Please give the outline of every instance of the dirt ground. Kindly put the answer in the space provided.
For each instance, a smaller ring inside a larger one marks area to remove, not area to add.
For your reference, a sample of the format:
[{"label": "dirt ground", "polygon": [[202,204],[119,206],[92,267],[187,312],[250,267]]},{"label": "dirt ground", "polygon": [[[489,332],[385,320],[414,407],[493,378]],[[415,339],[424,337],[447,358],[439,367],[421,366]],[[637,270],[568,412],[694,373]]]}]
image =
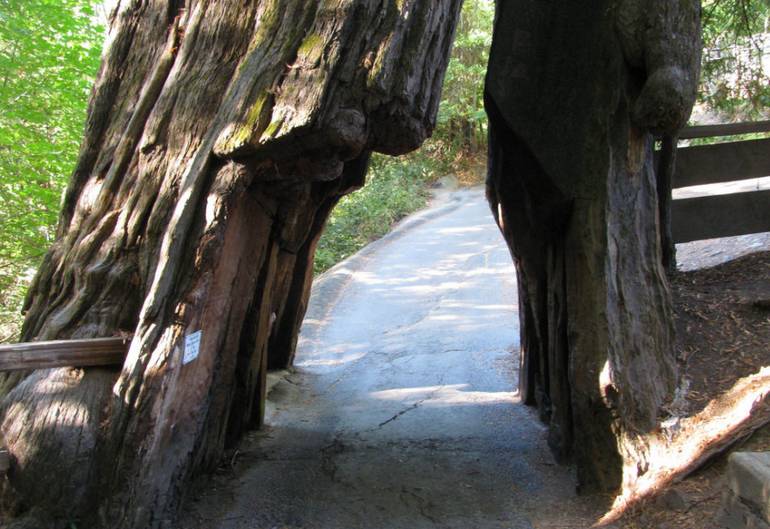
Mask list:
[{"label": "dirt ground", "polygon": [[738,379],[755,373],[764,366],[770,365],[770,252],[761,252],[741,257],[735,260],[712,268],[676,274],[672,281],[676,312],[677,352],[680,367],[691,384],[687,398],[693,412],[700,411],[710,399],[730,389]]},{"label": "dirt ground", "polygon": [[[689,389],[685,395],[688,413],[696,413],[733,386],[736,381],[770,364],[770,250],[770,234],[761,234],[748,237],[693,243],[680,249],[680,270],[672,279],[677,335],[677,351],[680,370]],[[715,458],[684,480],[670,487],[667,492],[637,508],[623,519],[620,526],[630,529],[715,529],[721,527],[718,521],[724,481],[727,453]],[[766,426],[747,439],[738,439],[732,450],[759,451],[770,450],[770,426]]]}]

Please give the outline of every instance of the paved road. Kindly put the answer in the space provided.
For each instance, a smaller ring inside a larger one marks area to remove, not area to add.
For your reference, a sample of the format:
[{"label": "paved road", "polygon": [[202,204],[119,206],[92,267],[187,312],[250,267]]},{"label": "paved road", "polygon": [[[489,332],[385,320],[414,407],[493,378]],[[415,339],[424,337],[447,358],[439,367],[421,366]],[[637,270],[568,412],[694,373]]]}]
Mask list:
[{"label": "paved road", "polygon": [[277,377],[269,395],[268,428],[245,441],[232,468],[213,478],[185,507],[181,528],[234,529],[280,528],[365,529],[587,527],[595,510],[588,500],[575,498],[572,471],[555,465],[544,443],[544,430],[530,410],[518,403],[516,370],[518,338],[515,276],[511,261],[480,190],[457,191],[443,206],[421,213],[396,232],[333,271],[315,289],[301,337],[295,372]]}]

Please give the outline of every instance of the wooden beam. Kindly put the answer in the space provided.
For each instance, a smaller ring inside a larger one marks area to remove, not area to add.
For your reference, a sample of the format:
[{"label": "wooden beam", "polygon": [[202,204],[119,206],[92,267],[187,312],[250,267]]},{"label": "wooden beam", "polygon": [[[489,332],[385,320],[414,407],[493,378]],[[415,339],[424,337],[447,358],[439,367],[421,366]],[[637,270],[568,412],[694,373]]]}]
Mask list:
[{"label": "wooden beam", "polygon": [[761,139],[682,148],[677,149],[675,171],[673,181],[673,188],[740,180],[759,177],[770,176],[770,139]]},{"label": "wooden beam", "polygon": [[674,200],[672,206],[672,226],[673,236],[676,243],[770,231],[770,190],[708,196]]},{"label": "wooden beam", "polygon": [[4,345],[0,345],[0,371],[17,370],[28,370],[59,367],[77,367],[119,365],[123,363],[131,339],[118,338],[108,338],[31,342]]},{"label": "wooden beam", "polygon": [[681,130],[679,136],[679,140],[700,138],[736,135],[754,133],[770,132],[770,121],[760,121],[758,122],[752,122],[725,124],[707,125],[686,127]]}]

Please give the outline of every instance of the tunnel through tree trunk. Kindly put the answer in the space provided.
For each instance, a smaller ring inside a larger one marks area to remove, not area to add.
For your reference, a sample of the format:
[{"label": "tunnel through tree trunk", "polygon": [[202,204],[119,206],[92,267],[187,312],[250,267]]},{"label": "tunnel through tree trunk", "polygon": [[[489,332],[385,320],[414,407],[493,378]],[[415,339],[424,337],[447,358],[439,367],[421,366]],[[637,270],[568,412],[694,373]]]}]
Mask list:
[{"label": "tunnel through tree trunk", "polygon": [[[108,45],[92,95],[80,157],[66,193],[57,236],[32,285],[26,305],[24,340],[133,335],[123,369],[48,370],[3,379],[2,432],[14,459],[9,481],[25,505],[35,505],[58,520],[79,519],[84,527],[170,528],[189,477],[216,464],[224,449],[261,420],[266,368],[289,366],[308,297],[315,244],[331,208],[342,195],[362,185],[370,151],[401,154],[419,146],[433,128],[460,0],[302,2],[297,0],[121,1],[111,17]],[[650,130],[674,131],[687,115],[696,77],[697,10],[693,1],[607,1],[577,5],[519,0],[499,3],[486,92],[492,134],[488,196],[519,268],[523,341],[522,385],[528,402],[536,403],[551,425],[550,442],[562,459],[576,458],[582,483],[588,488],[617,486],[623,463],[645,463],[643,438],[674,383],[668,291],[660,261],[655,184],[652,172]],[[50,467],[55,465],[62,482],[50,484]]]}]

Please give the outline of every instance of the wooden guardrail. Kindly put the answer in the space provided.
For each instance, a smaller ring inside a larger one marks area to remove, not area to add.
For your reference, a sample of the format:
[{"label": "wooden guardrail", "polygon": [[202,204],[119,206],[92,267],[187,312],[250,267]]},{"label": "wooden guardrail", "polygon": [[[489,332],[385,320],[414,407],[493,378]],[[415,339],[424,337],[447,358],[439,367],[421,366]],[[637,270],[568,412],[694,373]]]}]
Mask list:
[{"label": "wooden guardrail", "polygon": [[12,344],[0,345],[0,371],[23,370],[62,367],[81,367],[119,365],[123,363],[128,349],[130,340],[122,337],[110,338],[84,339],[31,342]]},{"label": "wooden guardrail", "polygon": [[[678,199],[671,201],[671,225],[673,240],[676,243],[770,231],[770,190],[756,191]],[[676,165],[672,180],[672,188],[678,188],[706,184],[721,183],[770,176],[770,139],[759,139],[680,148],[676,154]],[[683,130],[678,138],[687,139],[723,136],[770,131],[770,121],[690,127]]]},{"label": "wooden guardrail", "polygon": [[716,137],[738,135],[744,134],[770,132],[770,120],[766,121],[748,122],[725,124],[704,125],[687,127],[683,129],[678,136],[680,140],[701,138],[708,137]]},{"label": "wooden guardrail", "polygon": [[[12,344],[0,345],[0,371],[27,370],[62,367],[79,367],[119,365],[123,363],[129,346],[130,340],[126,338],[118,337],[114,338],[83,339],[31,342]],[[6,475],[11,465],[11,459],[8,450],[0,444],[0,476]]]}]

